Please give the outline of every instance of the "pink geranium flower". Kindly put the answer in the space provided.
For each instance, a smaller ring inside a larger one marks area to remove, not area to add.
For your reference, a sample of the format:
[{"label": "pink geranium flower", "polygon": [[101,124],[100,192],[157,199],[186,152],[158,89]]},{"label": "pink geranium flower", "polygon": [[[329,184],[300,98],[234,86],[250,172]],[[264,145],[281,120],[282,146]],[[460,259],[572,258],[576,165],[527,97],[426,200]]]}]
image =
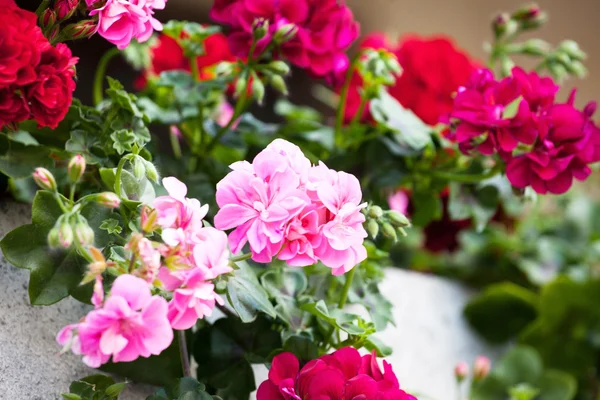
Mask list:
[{"label": "pink geranium flower", "polygon": [[257,393],[257,400],[290,400],[313,399],[338,399],[342,400],[365,399],[381,400],[385,399],[404,400],[416,400],[416,398],[400,389],[398,381],[390,365],[384,361],[384,372],[377,363],[375,355],[366,355],[361,357],[356,349],[347,347],[309,362],[301,370],[297,358],[291,353],[281,353],[274,358],[269,373],[268,379],[259,386]]},{"label": "pink geranium flower", "polygon": [[274,151],[266,150],[256,156],[252,164],[246,162],[236,163],[230,167],[234,170],[217,184],[216,199],[220,209],[215,218],[215,228],[224,230],[236,228],[229,236],[229,243],[233,254],[238,253],[247,242],[250,246],[254,260],[258,262],[269,262],[282,246],[284,237],[285,225],[300,212],[310,202],[305,192],[299,189],[301,178],[290,168],[286,157]]},{"label": "pink geranium flower", "polygon": [[87,4],[91,9],[90,16],[98,15],[98,33],[107,40],[115,45],[121,50],[127,47],[133,38],[139,42],[143,42],[147,41],[155,30],[162,31],[162,25],[158,20],[153,17],[154,10],[165,8],[166,0],[107,0],[100,8],[92,8],[97,4],[102,4],[95,0],[86,0]]},{"label": "pink geranium flower", "polygon": [[[174,177],[167,177],[162,180],[163,186],[167,191],[169,195],[158,197],[154,200],[153,206],[158,212],[157,223],[163,228],[163,232],[170,229],[195,230],[200,229],[204,226],[202,220],[206,215],[208,211],[208,205],[201,206],[200,202],[196,199],[190,199],[186,197],[187,193],[187,189],[186,185]],[[166,235],[175,235],[171,232]]]},{"label": "pink geranium flower", "polygon": [[[173,339],[173,333],[167,317],[167,301],[159,296],[152,296],[148,284],[142,279],[129,275],[121,275],[115,281],[112,287],[110,295],[104,302],[102,306],[92,311],[79,324],[66,326],[57,336],[58,343],[64,345],[72,341],[72,350],[77,354],[82,354],[84,363],[93,368],[98,368],[112,357],[112,362],[129,362],[141,357],[148,357],[159,354],[169,347]],[[72,333],[77,330],[78,335],[75,340]]]},{"label": "pink geranium flower", "polygon": [[224,303],[222,298],[214,292],[214,284],[207,280],[211,277],[205,273],[208,272],[200,268],[193,268],[188,270],[172,272],[166,268],[162,268],[159,274],[159,278],[163,283],[166,289],[174,292],[173,299],[169,302],[168,313],[168,318],[173,329],[184,330],[191,328],[199,319],[212,315],[212,311],[217,304],[223,305]]}]

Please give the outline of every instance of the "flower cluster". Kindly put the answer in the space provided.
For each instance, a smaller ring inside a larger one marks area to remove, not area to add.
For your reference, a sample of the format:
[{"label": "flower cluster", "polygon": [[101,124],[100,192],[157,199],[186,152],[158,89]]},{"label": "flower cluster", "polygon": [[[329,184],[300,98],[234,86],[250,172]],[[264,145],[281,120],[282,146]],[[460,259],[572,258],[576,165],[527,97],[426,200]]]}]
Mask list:
[{"label": "flower cluster", "polygon": [[[169,304],[168,318],[174,329],[183,330],[192,327],[197,320],[211,315],[216,303],[223,304],[223,300],[214,292],[214,285],[211,281],[220,275],[231,271],[226,234],[211,227],[204,227],[202,221],[208,210],[207,206],[201,207],[198,200],[186,198],[187,188],[183,183],[172,177],[163,179],[163,184],[170,195],[157,198],[153,203],[157,213],[157,223],[162,229],[162,238],[165,245],[158,248],[165,263],[159,270],[158,278],[166,290],[173,292],[173,297]],[[153,249],[146,246],[148,257],[152,259]]]},{"label": "flower cluster", "polygon": [[[333,0],[305,0],[289,1],[269,0],[257,2],[250,2],[242,0],[216,0],[210,14],[211,18],[230,27],[232,32],[228,36],[230,47],[235,54],[242,57],[248,56],[253,37],[254,24],[258,19],[268,26],[268,31],[258,44],[257,50],[263,49],[274,40],[279,42],[281,54],[297,66],[306,69],[317,77],[330,77],[342,75],[350,64],[345,52],[359,34],[359,25],[354,19],[352,12],[343,1]],[[279,36],[288,36],[285,41]]]},{"label": "flower cluster", "polygon": [[[154,209],[145,208],[140,219],[143,232],[151,232],[160,226],[162,243],[154,242],[140,234],[134,234],[126,248],[132,255],[130,272],[116,278],[107,301],[103,300],[102,278],[101,273],[110,265],[98,250],[90,248],[95,260],[88,275],[95,276],[96,284],[92,302],[96,307],[80,323],[67,326],[57,335],[57,340],[61,345],[70,346],[74,353],[83,355],[83,362],[92,367],[98,367],[112,358],[113,362],[128,361],[159,354],[170,345],[173,338],[173,329],[182,330],[191,328],[197,320],[211,315],[216,304],[223,304],[223,300],[215,293],[212,281],[220,275],[231,271],[226,234],[211,227],[204,227],[203,220],[208,208],[201,206],[198,200],[186,198],[187,187],[175,178],[165,178],[162,182],[169,195],[155,198]],[[169,292],[172,299],[168,302],[159,296],[150,296],[153,286]]]},{"label": "flower cluster", "polygon": [[173,332],[167,318],[167,301],[159,296],[152,296],[149,285],[143,280],[131,275],[121,275],[114,282],[109,296],[105,300],[101,279],[97,279],[92,300],[95,307],[82,322],[66,326],[57,335],[58,344],[69,346],[74,353],[83,355],[84,364],[96,369],[110,360],[111,356],[114,362],[130,362],[140,357],[146,357],[159,354],[169,346],[173,339]]},{"label": "flower cluster", "polygon": [[[147,79],[159,75],[163,72],[168,71],[177,70],[190,72],[191,68],[189,59],[184,56],[183,50],[179,43],[174,39],[164,34],[160,34],[151,48],[151,64],[142,77],[136,82],[136,86],[141,89],[146,86]],[[215,77],[214,66],[219,63],[225,61],[236,61],[227,45],[227,39],[222,33],[217,33],[209,36],[202,42],[204,49],[204,55],[196,57],[200,80],[208,80]]]},{"label": "flower cluster", "polygon": [[[396,45],[390,43],[385,35],[376,33],[366,37],[361,44],[362,49],[386,50],[396,55],[403,71],[394,85],[389,88],[389,93],[400,102],[403,106],[412,111],[427,124],[436,125],[440,116],[451,111],[453,103],[453,97],[460,86],[465,85],[475,68],[475,64],[467,54],[456,48],[452,41],[445,37],[437,37],[423,38],[412,36],[404,38]],[[364,83],[356,74],[351,83],[345,112],[347,121],[351,119],[358,110],[360,102],[359,90]],[[367,107],[361,117],[363,121],[370,114]]]},{"label": "flower cluster", "polygon": [[566,192],[572,186],[573,178],[584,181],[591,172],[589,164],[600,161],[600,130],[591,119],[596,107],[595,103],[588,104],[582,111],[574,107],[574,95],[565,103],[555,103],[555,95],[559,88],[549,77],[542,78],[536,72],[527,73],[519,68],[513,68],[511,76],[498,81],[489,70],[482,69],[475,72],[467,85],[460,89],[448,118],[454,127],[453,137],[464,152],[475,150],[487,155],[497,153],[506,163],[506,175],[514,187],[523,188],[530,186],[540,194],[552,193],[557,194]]},{"label": "flower cluster", "polygon": [[307,266],[319,261],[333,269],[333,275],[343,274],[365,259],[367,255],[363,242],[367,234],[363,226],[365,218],[361,211],[367,204],[360,204],[362,195],[358,179],[352,175],[327,168],[323,163],[313,167],[298,146],[278,138],[254,158],[252,164],[246,161],[234,163],[231,167],[233,171],[217,184],[216,199],[220,209],[215,218],[215,227],[225,230],[235,228],[229,235],[229,243],[233,253],[237,253],[248,243],[255,261],[265,263],[271,261],[273,257],[286,261],[290,266]]},{"label": "flower cluster", "polygon": [[34,13],[18,8],[12,0],[1,0],[0,5],[0,127],[17,123],[32,118],[36,120],[40,126],[55,128],[66,114],[72,101],[72,94],[75,88],[74,76],[77,59],[73,57],[68,47],[62,43],[53,48],[36,24],[38,19]]},{"label": "flower cluster", "polygon": [[357,350],[350,347],[346,347],[307,363],[301,370],[298,359],[291,353],[283,353],[276,356],[273,360],[268,379],[259,386],[257,393],[257,400],[285,400],[318,399],[324,398],[345,400],[358,399],[373,399],[416,400],[416,398],[400,389],[398,380],[389,363],[383,360],[383,372],[378,364],[375,353],[361,356]]},{"label": "flower cluster", "polygon": [[127,47],[133,38],[140,42],[145,42],[151,37],[154,30],[158,31],[162,30],[162,25],[158,20],[153,17],[154,11],[164,9],[167,0],[109,0],[102,2],[95,0],[86,0],[87,6],[91,10],[89,16],[98,16],[98,23],[97,32],[108,41],[114,44],[121,50]]}]

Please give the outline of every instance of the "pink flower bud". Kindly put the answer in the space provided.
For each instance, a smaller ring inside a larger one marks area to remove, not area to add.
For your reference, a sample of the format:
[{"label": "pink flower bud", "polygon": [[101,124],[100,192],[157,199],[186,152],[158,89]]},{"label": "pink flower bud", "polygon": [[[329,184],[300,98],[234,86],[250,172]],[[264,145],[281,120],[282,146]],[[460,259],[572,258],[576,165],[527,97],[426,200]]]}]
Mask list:
[{"label": "pink flower bud", "polygon": [[456,365],[454,369],[454,373],[455,377],[458,382],[462,382],[469,374],[469,366],[466,362],[462,361]]},{"label": "pink flower bud", "polygon": [[74,229],[75,237],[79,243],[83,246],[87,246],[93,244],[95,235],[94,232],[85,221],[80,219],[75,225]]},{"label": "pink flower bud", "polygon": [[170,128],[170,133],[174,136],[178,138],[181,138],[182,136],[182,134],[178,127],[175,125],[171,125]]},{"label": "pink flower bud", "polygon": [[41,189],[55,191],[57,188],[56,182],[54,176],[47,169],[39,167],[41,168],[36,168],[33,174],[33,178],[36,183]]},{"label": "pink flower bud", "polygon": [[69,19],[75,12],[79,4],[79,0],[57,0],[54,6],[57,15],[59,20]]},{"label": "pink flower bud", "polygon": [[61,246],[66,249],[70,247],[73,242],[74,237],[73,232],[71,225],[68,222],[64,221],[58,226],[58,239]]},{"label": "pink flower bud", "polygon": [[95,34],[98,28],[96,21],[92,20],[83,20],[76,23],[68,25],[64,30],[64,34],[66,38],[73,40],[82,39],[88,38]]},{"label": "pink flower bud", "polygon": [[51,9],[50,8],[46,8],[40,17],[39,21],[41,26],[44,30],[49,28],[51,27],[56,23],[57,17],[56,13]]},{"label": "pink flower bud", "polygon": [[255,40],[259,40],[265,37],[269,30],[269,22],[267,19],[263,18],[258,18],[254,21],[253,26],[253,33]]},{"label": "pink flower bud", "polygon": [[99,194],[97,198],[97,202],[103,206],[109,208],[118,208],[120,205],[120,199],[115,193],[109,192],[105,192],[100,194]]},{"label": "pink flower bud", "polygon": [[86,162],[84,157],[80,155],[76,155],[69,161],[68,168],[68,176],[72,183],[76,183],[80,180],[84,173],[86,168]]},{"label": "pink flower bud", "polygon": [[482,356],[478,356],[475,361],[473,371],[473,376],[475,380],[480,380],[484,378],[489,374],[491,367],[491,362],[488,357]]},{"label": "pink flower bud", "polygon": [[296,34],[299,28],[295,24],[289,23],[287,24],[280,24],[280,26],[277,26],[273,39],[277,44],[282,44],[292,39]]}]

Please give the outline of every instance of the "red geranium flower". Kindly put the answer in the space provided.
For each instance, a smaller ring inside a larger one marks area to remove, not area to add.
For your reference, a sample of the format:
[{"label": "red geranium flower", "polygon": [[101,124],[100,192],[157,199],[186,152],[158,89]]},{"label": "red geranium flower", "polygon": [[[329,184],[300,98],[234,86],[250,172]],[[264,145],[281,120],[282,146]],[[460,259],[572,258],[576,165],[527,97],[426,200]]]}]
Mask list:
[{"label": "red geranium flower", "polygon": [[[377,33],[369,36],[361,44],[362,48],[386,49],[396,55],[403,70],[395,85],[389,89],[389,93],[394,97],[405,107],[412,111],[427,124],[434,125],[438,123],[440,116],[450,112],[453,106],[453,97],[460,86],[465,85],[476,67],[476,63],[464,52],[458,49],[450,38],[439,36],[424,38],[410,36],[400,41],[397,47],[390,45],[382,34]],[[351,119],[356,112],[360,101],[358,91],[362,84],[361,79],[353,80],[346,111],[346,119]],[[367,110],[363,119],[369,115]]]},{"label": "red geranium flower", "polygon": [[309,362],[301,369],[297,358],[291,353],[282,353],[274,358],[269,374],[269,378],[260,385],[257,392],[257,400],[291,400],[314,399],[348,400],[358,399],[389,400],[416,400],[416,398],[401,390],[397,379],[389,363],[383,360],[383,372],[378,364],[375,353],[365,355],[361,357],[357,350],[351,347],[347,347]]}]

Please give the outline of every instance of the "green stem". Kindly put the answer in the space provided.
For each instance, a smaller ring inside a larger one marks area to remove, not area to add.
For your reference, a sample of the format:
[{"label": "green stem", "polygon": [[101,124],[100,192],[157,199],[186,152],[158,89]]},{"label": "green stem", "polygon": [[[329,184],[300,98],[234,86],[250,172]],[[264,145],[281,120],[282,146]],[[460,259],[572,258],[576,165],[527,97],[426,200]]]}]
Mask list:
[{"label": "green stem", "polygon": [[352,126],[359,122],[362,118],[367,102],[367,100],[366,99],[361,97],[361,102],[358,109],[356,114],[353,117],[350,124]]},{"label": "green stem", "polygon": [[59,206],[63,212],[63,213],[67,214],[69,213],[69,209],[67,209],[62,200],[58,192],[54,192],[54,196]]},{"label": "green stem", "polygon": [[94,103],[97,107],[102,101],[103,99],[103,84],[108,64],[112,59],[121,52],[116,47],[111,49],[104,53],[99,62],[96,69],[93,86],[93,95]]},{"label": "green stem", "polygon": [[177,331],[177,336],[179,344],[180,355],[183,373],[183,377],[192,377],[191,370],[189,356],[185,334],[184,330]]},{"label": "green stem", "polygon": [[125,164],[128,160],[130,156],[125,156],[119,162],[115,176],[115,181],[114,188],[115,192],[120,199],[121,197],[121,177],[123,169]]},{"label": "green stem", "polygon": [[76,184],[72,184],[70,188],[70,194],[69,199],[72,205],[73,203],[74,205],[74,201],[76,186]]},{"label": "green stem", "polygon": [[180,146],[179,138],[172,132],[170,132],[169,137],[170,135],[170,140],[174,156],[176,159],[180,159],[182,155],[181,144]]},{"label": "green stem", "polygon": [[50,6],[50,0],[43,0],[35,11],[36,15],[40,16],[43,11]]},{"label": "green stem", "polygon": [[[247,106],[247,95],[248,83],[247,83],[237,102],[235,107],[234,112],[230,120],[225,126],[220,129],[212,140],[207,146],[205,150],[205,154],[210,154],[213,149],[219,142],[222,136],[226,133],[245,110]],[[249,82],[249,80],[246,81]]]},{"label": "green stem", "polygon": [[474,175],[463,174],[450,172],[440,171],[432,171],[430,172],[433,177],[441,179],[463,183],[477,183],[495,176],[500,172],[501,166],[497,165],[487,172],[482,174]]},{"label": "green stem", "polygon": [[360,53],[358,53],[351,62],[345,77],[345,81],[340,94],[340,98],[336,114],[335,134],[335,138],[336,144],[340,145],[344,117],[346,106],[350,85],[351,80],[353,75],[356,63],[360,56]]},{"label": "green stem", "polygon": [[232,262],[236,263],[238,262],[247,260],[251,258],[253,254],[249,253],[245,253],[238,256],[233,257],[229,260]]},{"label": "green stem", "polygon": [[195,57],[190,57],[192,58],[189,58],[191,72],[193,77],[194,81],[198,81],[200,80],[200,76],[199,69],[197,61]]},{"label": "green stem", "polygon": [[358,266],[356,266],[351,270],[350,270],[346,276],[346,279],[342,294],[339,301],[338,306],[339,309],[343,309],[343,308],[346,304],[349,290],[352,284],[353,279],[357,269],[358,269]]}]

